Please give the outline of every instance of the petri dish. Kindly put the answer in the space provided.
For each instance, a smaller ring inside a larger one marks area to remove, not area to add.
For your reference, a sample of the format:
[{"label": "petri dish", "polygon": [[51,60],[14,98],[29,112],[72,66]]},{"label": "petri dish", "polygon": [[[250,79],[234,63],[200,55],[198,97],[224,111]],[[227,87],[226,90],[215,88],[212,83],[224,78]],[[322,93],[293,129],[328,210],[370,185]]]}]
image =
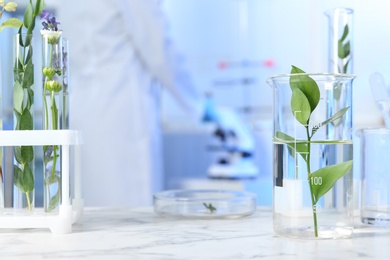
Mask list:
[{"label": "petri dish", "polygon": [[213,219],[217,218],[221,219],[226,218],[237,218],[247,216],[253,214],[256,209],[256,199],[255,194],[247,192],[224,190],[169,190],[154,194],[153,198],[154,210],[158,215],[170,217],[191,218]]}]

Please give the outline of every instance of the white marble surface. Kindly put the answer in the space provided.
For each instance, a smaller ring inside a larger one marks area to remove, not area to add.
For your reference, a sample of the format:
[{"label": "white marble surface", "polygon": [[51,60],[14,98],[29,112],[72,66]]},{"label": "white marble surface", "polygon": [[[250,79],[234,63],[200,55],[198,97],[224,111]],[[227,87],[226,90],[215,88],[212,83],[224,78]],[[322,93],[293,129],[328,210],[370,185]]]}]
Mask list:
[{"label": "white marble surface", "polygon": [[234,220],[180,220],[159,217],[153,213],[152,208],[138,208],[134,209],[86,209],[84,213],[84,225],[74,225],[72,234],[60,235],[52,235],[49,230],[39,229],[4,229],[0,230],[0,259],[98,259],[167,259],[171,260],[186,259],[306,259],[390,259],[390,229],[374,229],[363,226],[357,227],[353,238],[342,240],[297,240],[279,237],[275,235],[272,229],[272,214],[270,209],[259,209],[254,215]]}]

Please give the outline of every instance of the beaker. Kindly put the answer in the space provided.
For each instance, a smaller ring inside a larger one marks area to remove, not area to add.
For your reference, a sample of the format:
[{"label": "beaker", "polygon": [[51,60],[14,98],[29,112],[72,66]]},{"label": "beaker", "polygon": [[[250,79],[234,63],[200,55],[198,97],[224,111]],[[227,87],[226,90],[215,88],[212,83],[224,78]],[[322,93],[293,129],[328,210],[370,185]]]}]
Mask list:
[{"label": "beaker", "polygon": [[360,139],[360,154],[361,158],[360,171],[362,183],[361,190],[361,221],[364,223],[379,226],[385,226],[390,227],[390,162],[389,158],[390,150],[390,129],[384,128],[367,128],[356,131]]},{"label": "beaker", "polygon": [[354,76],[345,74],[312,74],[301,73],[279,75],[268,78],[267,82],[273,89],[274,102],[273,117],[274,124],[273,133],[273,153],[274,157],[273,168],[273,223],[275,232],[282,236],[298,238],[346,238],[351,236],[353,232],[353,202],[352,198],[353,188],[352,161],[353,154],[352,147],[352,85]]}]

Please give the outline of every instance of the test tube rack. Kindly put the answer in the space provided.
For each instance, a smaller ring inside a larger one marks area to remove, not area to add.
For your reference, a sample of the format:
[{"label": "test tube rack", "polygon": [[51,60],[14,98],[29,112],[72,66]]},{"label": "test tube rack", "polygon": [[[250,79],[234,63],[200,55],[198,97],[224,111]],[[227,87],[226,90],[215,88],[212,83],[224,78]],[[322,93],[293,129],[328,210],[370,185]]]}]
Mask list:
[{"label": "test tube rack", "polygon": [[[0,209],[0,229],[49,228],[53,234],[62,234],[71,233],[73,224],[82,222],[83,208],[83,200],[81,194],[80,152],[78,147],[82,144],[82,140],[80,132],[72,130],[25,130],[21,131],[15,130],[4,130],[0,132],[0,147],[13,146],[33,146],[58,145],[62,147],[62,152],[61,156],[62,164],[62,182],[61,191],[62,199],[57,213],[46,213],[40,208],[35,208],[32,212],[27,209],[22,213],[12,208],[4,208]],[[71,164],[70,151],[70,146],[74,146],[74,151],[73,156],[74,164],[71,171],[75,173],[71,184],[70,171]],[[70,195],[70,186],[74,184],[74,194],[72,199]]]}]

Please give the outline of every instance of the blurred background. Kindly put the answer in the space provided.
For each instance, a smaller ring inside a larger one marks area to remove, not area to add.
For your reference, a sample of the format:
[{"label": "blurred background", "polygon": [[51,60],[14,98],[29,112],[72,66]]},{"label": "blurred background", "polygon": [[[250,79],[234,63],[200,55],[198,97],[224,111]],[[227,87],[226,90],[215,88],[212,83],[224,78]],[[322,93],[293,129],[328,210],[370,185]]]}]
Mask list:
[{"label": "blurred background", "polygon": [[[173,189],[196,189],[201,188],[246,190],[257,193],[258,205],[272,205],[272,90],[265,81],[270,75],[290,73],[291,65],[295,65],[308,72],[328,72],[328,20],[324,13],[331,8],[344,7],[353,9],[354,73],[357,77],[354,83],[354,128],[383,125],[383,120],[370,89],[369,79],[372,74],[379,71],[390,82],[389,52],[387,50],[390,43],[390,19],[386,19],[390,3],[385,0],[330,0],[326,1],[312,0],[298,0],[294,1],[274,0],[163,0],[158,2],[167,20],[167,35],[181,53],[180,57],[197,90],[205,98],[201,105],[206,114],[198,120],[189,117],[170,93],[162,89],[159,98],[159,120],[162,132],[162,165],[163,169],[160,190]],[[225,132],[225,140],[215,131],[219,129],[211,115],[220,108],[227,109],[227,118],[234,121],[233,128],[229,124],[228,130],[236,130],[234,134],[248,137],[253,143],[248,157],[253,163],[250,169],[244,167],[243,174],[238,170],[231,172],[226,168],[221,172],[214,172],[213,166],[220,165],[227,153],[233,153],[223,146],[229,142],[229,134]],[[3,69],[10,61],[11,56],[3,55],[10,52],[9,32],[4,31],[0,34],[1,62]],[[55,13],[59,13],[61,6],[57,1],[46,0],[47,8]],[[3,89],[3,104],[12,103],[12,96]],[[12,84],[12,75],[3,75],[3,86]],[[4,111],[4,118],[12,111]],[[16,1],[22,6],[24,1]]]},{"label": "blurred background", "polygon": [[[389,6],[388,2],[382,0],[370,1],[323,1],[301,0],[297,1],[269,0],[189,0],[185,1],[165,0],[163,6],[171,24],[170,31],[172,37],[182,49],[188,61],[190,70],[198,87],[204,91],[212,93],[215,102],[232,108],[238,113],[245,123],[251,126],[256,140],[255,160],[259,170],[259,176],[256,180],[242,181],[244,189],[257,192],[259,204],[271,205],[272,161],[272,90],[265,81],[270,75],[289,73],[292,65],[296,65],[308,72],[328,72],[329,21],[323,13],[332,8],[341,7],[353,9],[354,73],[357,77],[354,82],[353,98],[354,125],[355,129],[383,125],[383,119],[372,95],[369,81],[372,74],[378,71],[384,75],[385,81],[390,68],[384,51],[390,40],[388,36],[390,22],[383,18],[387,14],[382,7]],[[174,177],[165,179],[168,187],[177,186],[176,180],[188,184],[188,178],[202,178],[207,168],[214,160],[213,156],[205,150],[199,153],[199,158],[195,158],[189,153],[183,153],[181,149],[191,149],[193,143],[205,145],[210,137],[209,132],[203,127],[189,128],[180,117],[168,95],[163,95],[163,103],[162,107],[165,145],[165,173]],[[173,158],[181,154],[188,154],[188,163],[178,165]],[[358,144],[355,146],[355,159],[359,154]],[[358,161],[353,168],[358,169]],[[359,173],[355,170],[356,179]],[[356,138],[355,145],[360,141]]]}]

